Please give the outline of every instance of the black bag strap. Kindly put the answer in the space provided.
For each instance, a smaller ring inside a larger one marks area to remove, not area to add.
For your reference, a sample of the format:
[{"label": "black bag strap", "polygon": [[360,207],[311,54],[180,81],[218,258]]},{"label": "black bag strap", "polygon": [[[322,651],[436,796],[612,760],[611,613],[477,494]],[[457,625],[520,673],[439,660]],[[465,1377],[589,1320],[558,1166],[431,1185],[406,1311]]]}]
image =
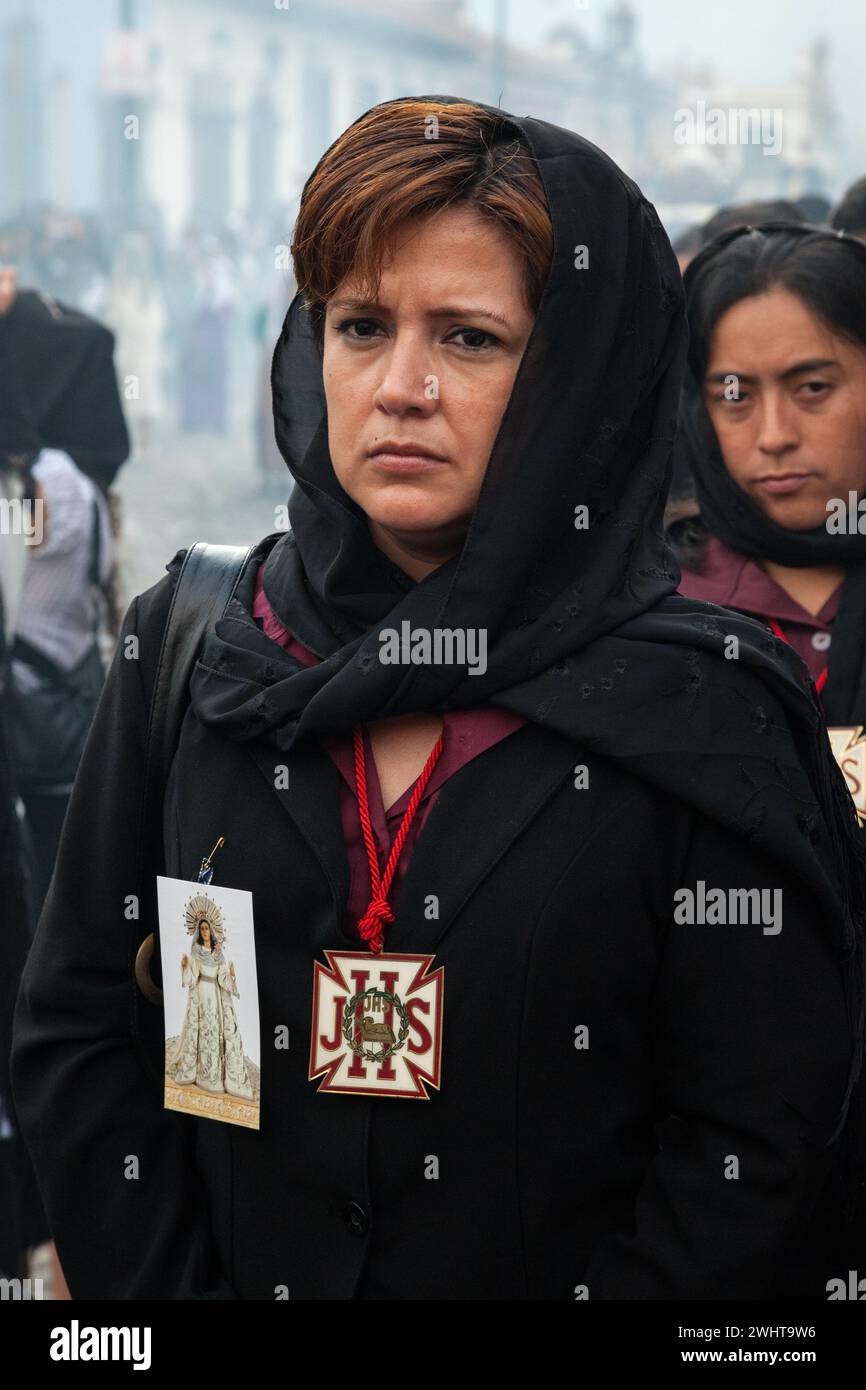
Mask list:
[{"label": "black bag strap", "polygon": [[35,647],[19,634],[15,633],[10,649],[11,658],[27,665],[46,680],[55,685],[64,685],[65,671],[43,652]]},{"label": "black bag strap", "polygon": [[[92,522],[90,552],[90,558],[88,576],[90,583],[100,588],[101,531],[101,527],[99,505],[95,490],[92,499]],[[93,484],[94,490],[97,484]]]},{"label": "black bag strap", "polygon": [[[188,702],[190,676],[206,633],[223,613],[236,588],[242,571],[254,548],[197,542],[188,549],[177,578],[165,628],[152,694],[148,726],[140,843],[140,882],[162,858],[163,800],[169,771]],[[157,941],[157,918],[154,910],[153,931],[140,946],[135,960],[135,977],[140,990],[151,1003],[162,1005],[162,993],[150,977],[150,963]]]}]

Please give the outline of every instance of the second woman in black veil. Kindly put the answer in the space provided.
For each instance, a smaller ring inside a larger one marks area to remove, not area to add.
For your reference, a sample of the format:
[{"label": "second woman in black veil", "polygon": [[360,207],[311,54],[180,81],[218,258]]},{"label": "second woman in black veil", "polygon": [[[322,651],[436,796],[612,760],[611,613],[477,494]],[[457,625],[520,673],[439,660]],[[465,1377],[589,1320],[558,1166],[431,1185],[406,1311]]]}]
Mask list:
[{"label": "second woman in black veil", "polygon": [[866,767],[855,743],[866,718],[866,518],[860,505],[866,479],[866,247],[858,239],[807,226],[776,223],[743,228],[714,240],[685,271],[691,342],[679,448],[694,482],[695,502],[670,528],[684,571],[680,592],[741,610],[768,624],[776,636],[791,643],[810,669],[861,819],[866,821]]}]

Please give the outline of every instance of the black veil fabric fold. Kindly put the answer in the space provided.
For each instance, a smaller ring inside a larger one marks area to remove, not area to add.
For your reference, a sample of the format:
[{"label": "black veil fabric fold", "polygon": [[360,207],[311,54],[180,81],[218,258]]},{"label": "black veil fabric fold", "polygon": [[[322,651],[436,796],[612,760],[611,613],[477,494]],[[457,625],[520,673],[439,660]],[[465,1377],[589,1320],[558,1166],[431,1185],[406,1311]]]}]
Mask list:
[{"label": "black veil fabric fold", "polygon": [[[684,380],[677,454],[685,473],[690,473],[702,521],[709,532],[737,552],[793,568],[843,565],[848,567],[834,624],[832,655],[822,701],[829,725],[866,725],[866,533],[832,534],[823,525],[808,531],[792,531],[779,525],[736,483],[727,470],[702,395],[694,361],[690,360]],[[838,241],[843,234],[799,224],[772,222],[734,229],[711,242],[689,264],[683,276],[688,307],[691,303],[698,284],[707,267],[737,238],[754,235],[771,236],[777,233]],[[866,244],[853,237],[844,237],[846,243],[856,248],[866,276]]]},{"label": "black veil fabric fold", "polygon": [[[844,968],[852,1026],[862,1036],[864,880],[854,809],[829,745],[809,676],[793,651],[754,621],[676,594],[680,571],[661,524],[687,348],[682,281],[673,251],[651,203],[603,152],[569,130],[496,111],[528,143],[540,169],[554,227],[554,256],[540,307],[496,441],[462,552],[416,584],[373,546],[363,513],[340,487],[330,461],[321,363],[300,297],[291,304],[274,354],[272,376],[276,437],[296,483],[289,504],[291,529],[263,541],[265,594],[282,623],[324,661],[307,669],[262,634],[250,618],[251,574],[210,636],[190,682],[194,710],[202,722],[230,739],[267,738],[285,752],[301,739],[348,729],[357,721],[415,711],[457,709],[487,703],[509,709],[611,759],[746,836],[793,871],[817,893]],[[456,666],[383,665],[379,633],[406,620],[415,628],[487,629],[487,670],[480,676]],[[575,269],[577,246],[588,247],[589,269]],[[588,507],[589,527],[575,527],[575,507]],[[729,636],[739,639],[739,660],[724,657]],[[444,109],[458,97],[426,97]],[[853,1087],[860,1061],[856,1050],[848,1085]]]}]

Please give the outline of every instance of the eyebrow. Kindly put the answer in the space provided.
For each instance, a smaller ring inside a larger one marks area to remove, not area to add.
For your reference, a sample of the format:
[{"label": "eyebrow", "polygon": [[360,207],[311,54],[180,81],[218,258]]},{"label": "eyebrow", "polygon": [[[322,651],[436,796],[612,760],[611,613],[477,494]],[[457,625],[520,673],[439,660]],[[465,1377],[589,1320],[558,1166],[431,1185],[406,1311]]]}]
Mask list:
[{"label": "eyebrow", "polygon": [[[464,306],[445,306],[429,311],[427,316],[432,319],[443,318],[486,318],[507,328],[511,327],[509,321],[501,315],[485,308]],[[328,308],[356,311],[390,312],[379,303],[348,298],[328,300]]]},{"label": "eyebrow", "polygon": [[[778,375],[777,379],[783,381],[807,371],[813,371],[828,367],[837,367],[842,365],[834,359],[808,359],[793,365]],[[757,379],[752,375],[730,371],[726,372],[722,371],[709,374],[705,377],[705,384],[716,383],[725,383],[728,377],[735,376],[737,380],[752,384]]]}]

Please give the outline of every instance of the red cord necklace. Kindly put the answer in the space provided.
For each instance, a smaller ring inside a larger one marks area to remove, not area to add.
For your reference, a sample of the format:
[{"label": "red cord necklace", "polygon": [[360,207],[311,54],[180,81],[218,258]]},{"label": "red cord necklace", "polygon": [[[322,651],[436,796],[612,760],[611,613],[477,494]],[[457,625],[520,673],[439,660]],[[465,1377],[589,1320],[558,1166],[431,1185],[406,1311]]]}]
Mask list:
[{"label": "red cord necklace", "polygon": [[[820,694],[828,678],[828,666],[826,665],[815,680],[816,691]],[[789,641],[779,623],[774,619],[768,619],[770,627],[774,634],[783,641]]]},{"label": "red cord necklace", "polygon": [[444,966],[434,967],[434,955],[411,951],[387,952],[383,950],[384,927],[395,919],[387,897],[401,852],[424,792],[444,745],[440,734],[412,791],[385,869],[381,875],[370,816],[363,725],[353,727],[355,778],[361,827],[370,870],[371,899],[357,926],[361,949],[324,949],[327,965],[314,960],[309,1081],[320,1079],[318,1092],[429,1100],[428,1088],[441,1089]]},{"label": "red cord necklace", "polygon": [[440,734],[415,784],[404,816],[394,840],[384,874],[381,876],[370,817],[363,729],[360,724],[353,727],[356,789],[362,833],[367,852],[371,879],[372,895],[368,906],[357,925],[359,934],[369,945],[371,952],[382,952],[384,924],[393,922],[394,916],[387,897],[401,852],[425,788],[441,753],[444,735]]}]

